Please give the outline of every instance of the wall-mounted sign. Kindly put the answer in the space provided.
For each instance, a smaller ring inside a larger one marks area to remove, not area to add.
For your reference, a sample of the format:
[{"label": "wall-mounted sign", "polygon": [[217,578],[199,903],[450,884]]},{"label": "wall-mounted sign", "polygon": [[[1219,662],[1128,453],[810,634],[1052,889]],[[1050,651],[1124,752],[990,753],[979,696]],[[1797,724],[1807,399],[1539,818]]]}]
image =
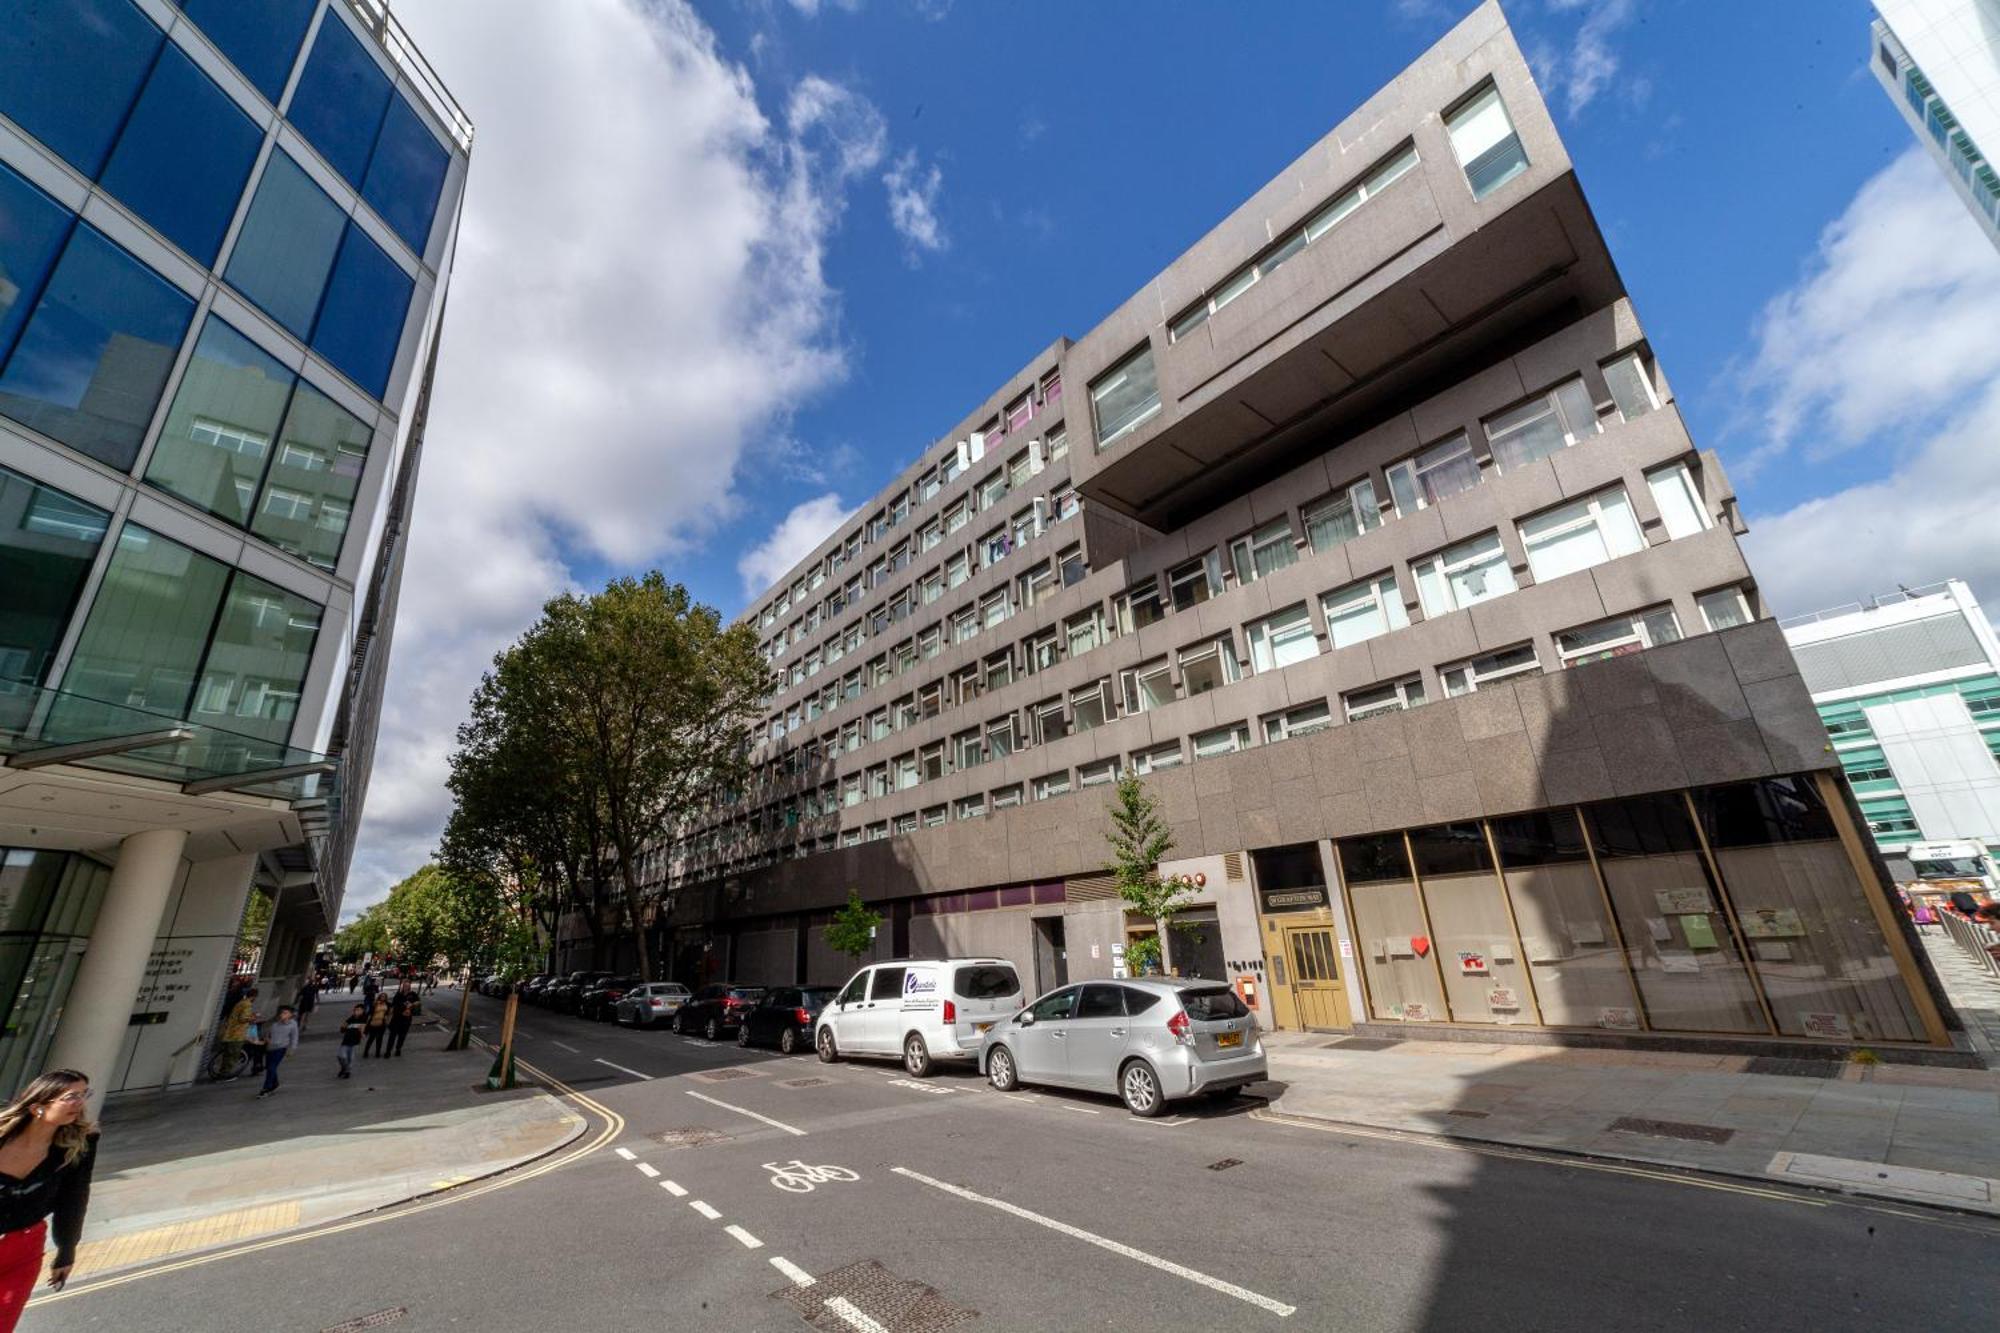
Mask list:
[{"label": "wall-mounted sign", "polygon": [[1798,910],[1789,908],[1752,908],[1740,914],[1740,925],[1745,936],[1753,939],[1786,938],[1805,935]]},{"label": "wall-mounted sign", "polygon": [[1510,987],[1492,987],[1488,993],[1489,1008],[1495,1011],[1518,1011],[1521,1006],[1516,990]]},{"label": "wall-mounted sign", "polygon": [[1263,910],[1267,912],[1281,912],[1307,910],[1325,907],[1328,903],[1327,892],[1324,886],[1264,890],[1261,895]]},{"label": "wall-mounted sign", "polygon": [[1698,887],[1657,890],[1654,895],[1660,911],[1665,915],[1681,915],[1695,913],[1705,913],[1713,909],[1707,889]]},{"label": "wall-mounted sign", "polygon": [[1479,951],[1459,950],[1457,956],[1460,974],[1469,976],[1484,975],[1489,971],[1486,954]]},{"label": "wall-mounted sign", "polygon": [[1846,1015],[1838,1013],[1805,1013],[1800,1015],[1803,1026],[1803,1035],[1818,1038],[1844,1040],[1851,1040],[1853,1036],[1852,1027]]}]

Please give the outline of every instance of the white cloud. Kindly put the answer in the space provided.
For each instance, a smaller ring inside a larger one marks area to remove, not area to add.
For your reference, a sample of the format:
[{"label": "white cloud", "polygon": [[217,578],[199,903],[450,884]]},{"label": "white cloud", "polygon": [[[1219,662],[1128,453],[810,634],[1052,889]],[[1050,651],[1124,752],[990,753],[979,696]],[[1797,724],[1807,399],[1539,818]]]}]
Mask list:
[{"label": "white cloud", "polygon": [[816,17],[827,8],[834,8],[850,13],[860,12],[863,0],[790,0],[792,7],[802,15],[808,18]]},{"label": "white cloud", "polygon": [[[1566,52],[1558,52],[1545,42],[1536,43],[1529,57],[1538,79],[1547,86],[1551,95],[1559,94],[1569,115],[1575,117],[1617,81],[1624,61],[1613,40],[1636,16],[1639,0],[1547,0],[1550,11],[1563,15],[1582,13],[1583,18]],[[1650,95],[1650,82],[1642,78],[1628,77],[1616,84],[1630,102],[1641,103]]]},{"label": "white cloud", "polygon": [[737,566],[746,596],[752,596],[780,580],[855,511],[836,494],[826,493],[796,505],[762,542],[742,555]]},{"label": "white cloud", "polygon": [[350,911],[378,897],[429,853],[449,806],[444,759],[479,672],[585,564],[633,567],[686,555],[741,507],[733,486],[744,453],[785,437],[790,412],[847,373],[835,295],[822,272],[826,246],[848,193],[888,152],[880,116],[865,99],[826,79],[810,78],[773,100],[786,108],[776,125],[762,114],[749,72],[719,53],[713,34],[682,0],[491,0],[475,5],[412,1],[397,10],[478,126],[380,738],[356,867],[347,890]]},{"label": "white cloud", "polygon": [[942,187],[942,172],[935,163],[925,168],[919,165],[914,151],[905,151],[894,162],[883,178],[888,194],[891,223],[910,247],[910,256],[914,261],[917,251],[939,252],[947,247],[948,241],[936,211]]}]

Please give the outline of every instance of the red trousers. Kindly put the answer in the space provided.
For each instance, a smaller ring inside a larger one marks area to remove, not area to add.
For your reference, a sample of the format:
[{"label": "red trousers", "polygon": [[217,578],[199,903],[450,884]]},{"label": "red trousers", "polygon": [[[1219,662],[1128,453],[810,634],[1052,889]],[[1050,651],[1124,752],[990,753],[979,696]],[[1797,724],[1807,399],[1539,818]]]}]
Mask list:
[{"label": "red trousers", "polygon": [[13,1333],[42,1271],[47,1222],[38,1221],[33,1226],[0,1234],[0,1333]]}]

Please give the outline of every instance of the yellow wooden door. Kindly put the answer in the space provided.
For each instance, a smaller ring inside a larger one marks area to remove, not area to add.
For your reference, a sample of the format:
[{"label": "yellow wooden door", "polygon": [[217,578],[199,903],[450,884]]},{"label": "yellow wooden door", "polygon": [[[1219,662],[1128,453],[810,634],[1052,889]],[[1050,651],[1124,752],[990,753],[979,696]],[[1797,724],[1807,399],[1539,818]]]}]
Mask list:
[{"label": "yellow wooden door", "polygon": [[1351,1026],[1347,995],[1339,973],[1339,954],[1334,930],[1329,926],[1288,927],[1285,934],[1292,975],[1292,987],[1301,1027],[1308,1029],[1344,1029]]}]

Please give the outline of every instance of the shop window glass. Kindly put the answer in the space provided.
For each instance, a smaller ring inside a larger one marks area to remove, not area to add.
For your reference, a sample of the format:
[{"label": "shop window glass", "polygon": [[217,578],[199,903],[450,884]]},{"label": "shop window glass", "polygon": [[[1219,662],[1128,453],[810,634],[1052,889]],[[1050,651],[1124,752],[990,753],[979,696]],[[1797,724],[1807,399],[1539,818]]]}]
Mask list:
[{"label": "shop window glass", "polygon": [[1641,1025],[1637,1000],[1584,843],[1580,822],[1573,810],[1558,809],[1492,819],[1491,828],[1518,927],[1523,960],[1529,971],[1545,1025],[1633,1030]]},{"label": "shop window glass", "polygon": [[359,188],[367,171],[370,154],[393,93],[391,80],[347,25],[332,11],[323,19],[285,116],[349,184]]},{"label": "shop window glass", "polygon": [[1784,1035],[1849,1040],[1924,1040],[1923,1028],[1878,923],[1819,792],[1807,776],[1791,776],[1695,791],[1695,804],[1778,1027]]},{"label": "shop window glass", "polygon": [[186,716],[208,636],[228,578],[227,566],[128,522],[123,531],[63,679],[62,689],[76,695],[177,717]]},{"label": "shop window glass", "polygon": [[182,10],[274,105],[282,95],[318,0],[202,0],[182,0]]},{"label": "shop window glass", "polygon": [[240,526],[247,523],[295,380],[293,373],[219,318],[208,319],[185,372],[147,470],[146,480]]},{"label": "shop window glass", "polygon": [[226,273],[229,283],[300,339],[309,337],[346,222],[338,207],[287,154],[275,150],[268,160],[248,214],[231,253]]},{"label": "shop window glass", "polygon": [[311,339],[311,347],[376,398],[384,395],[413,288],[413,280],[356,225],[349,223]]},{"label": "shop window glass", "polygon": [[449,162],[449,155],[420,115],[402,96],[392,98],[362,186],[363,197],[402,239],[419,255],[424,252]]},{"label": "shop window glass", "polygon": [[0,469],[0,682],[40,684],[59,645],[106,530],[107,513],[5,469]]},{"label": "shop window glass", "polygon": [[288,739],[321,617],[321,607],[238,570],[232,582],[204,664],[190,719],[276,742]]},{"label": "shop window glass", "polygon": [[1540,1022],[1525,967],[1514,939],[1506,901],[1492,863],[1482,826],[1473,821],[1412,830],[1409,835],[1432,932],[1431,945],[1442,973],[1451,1018],[1455,1021],[1507,1024]]},{"label": "shop window glass", "polygon": [[165,37],[161,30],[129,0],[28,0],[10,5],[0,27],[0,111],[83,174],[95,179]]},{"label": "shop window glass", "polygon": [[33,299],[55,262],[74,217],[71,213],[14,172],[0,165],[0,365],[4,360],[15,336],[33,308]]},{"label": "shop window glass", "polygon": [[1742,958],[1737,950],[1680,793],[1667,793],[1591,804],[1585,814],[1651,1027],[1664,1030],[1749,1033],[1768,1031]]},{"label": "shop window glass", "polygon": [[1380,1021],[1444,1021],[1448,1016],[1429,937],[1401,834],[1387,834],[1342,840],[1336,844],[1343,877],[1359,933],[1372,1015]]},{"label": "shop window glass", "polygon": [[191,318],[194,302],[88,225],[77,225],[0,377],[0,411],[115,468],[130,468]]},{"label": "shop window glass", "polygon": [[214,262],[263,138],[260,128],[176,46],[165,46],[102,177],[103,186],[169,240],[205,265]]}]

